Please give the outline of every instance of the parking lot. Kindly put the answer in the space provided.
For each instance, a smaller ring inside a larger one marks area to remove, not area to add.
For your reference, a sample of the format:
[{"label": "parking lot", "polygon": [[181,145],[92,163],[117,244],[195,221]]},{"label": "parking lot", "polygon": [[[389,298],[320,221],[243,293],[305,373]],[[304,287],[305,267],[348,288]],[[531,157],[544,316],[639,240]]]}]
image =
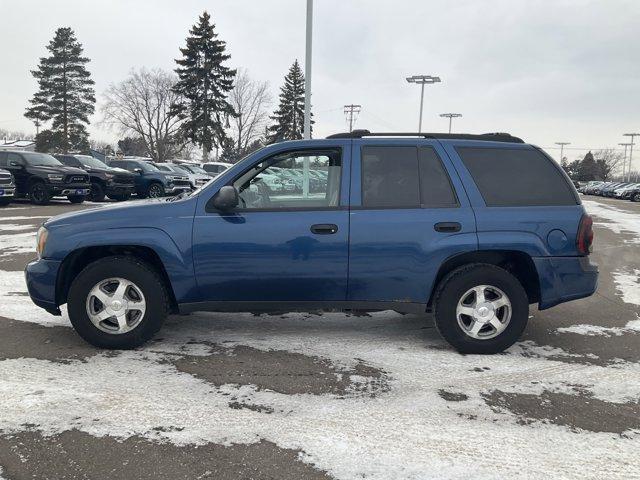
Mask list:
[{"label": "parking lot", "polygon": [[594,261],[600,266],[600,284],[596,295],[541,312],[534,309],[522,340],[503,354],[491,356],[458,355],[440,338],[429,317],[388,312],[360,313],[198,314],[171,317],[157,338],[144,348],[125,352],[99,351],[84,343],[71,329],[66,317],[54,317],[33,305],[27,295],[22,270],[34,254],[35,233],[40,223],[51,216],[76,209],[105,208],[105,204],[72,205],[61,201],[42,208],[19,202],[0,210],[0,478],[8,480],[31,478],[193,479],[200,478],[356,479],[445,478],[449,479],[480,478],[640,478],[640,204],[587,196],[582,198],[595,223]]}]

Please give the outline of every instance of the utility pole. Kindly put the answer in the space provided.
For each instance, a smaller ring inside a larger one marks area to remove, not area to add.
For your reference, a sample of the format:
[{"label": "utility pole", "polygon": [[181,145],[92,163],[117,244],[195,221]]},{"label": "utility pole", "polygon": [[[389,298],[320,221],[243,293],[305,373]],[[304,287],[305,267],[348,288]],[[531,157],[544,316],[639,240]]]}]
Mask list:
[{"label": "utility pole", "polygon": [[631,143],[620,143],[617,145],[623,146],[624,148],[624,154],[622,170],[622,177],[624,180],[626,170],[626,166],[627,152],[628,147],[631,146]]},{"label": "utility pole", "polygon": [[629,166],[627,174],[628,176],[628,180],[626,181],[629,181],[631,177],[632,161],[633,148],[634,144],[634,140],[636,136],[640,136],[640,133],[627,133],[622,135],[631,137],[629,153]]},{"label": "utility pole", "polygon": [[456,113],[443,113],[439,116],[445,118],[449,118],[449,128],[448,133],[451,133],[452,129],[452,119],[455,118],[462,117],[462,114]]},{"label": "utility pole", "polygon": [[568,142],[555,142],[556,145],[560,145],[561,151],[560,155],[561,165],[565,164],[564,163],[564,158],[563,153],[564,147],[565,145],[569,145],[572,143]]},{"label": "utility pole", "polygon": [[344,113],[347,117],[349,124],[349,132],[352,132],[354,120],[356,119],[361,110],[361,105],[349,104],[351,105],[344,105]]},{"label": "utility pole", "polygon": [[419,124],[418,133],[421,133],[422,125],[423,108],[424,98],[424,86],[427,84],[441,83],[441,79],[437,76],[423,75],[414,75],[405,79],[409,83],[413,83],[421,85],[421,97],[420,101]]},{"label": "utility pole", "polygon": [[306,21],[306,41],[305,64],[305,92],[304,115],[304,139],[311,139],[311,121],[310,117],[311,99],[311,81],[312,49],[312,37],[313,15],[313,0],[307,0]]}]

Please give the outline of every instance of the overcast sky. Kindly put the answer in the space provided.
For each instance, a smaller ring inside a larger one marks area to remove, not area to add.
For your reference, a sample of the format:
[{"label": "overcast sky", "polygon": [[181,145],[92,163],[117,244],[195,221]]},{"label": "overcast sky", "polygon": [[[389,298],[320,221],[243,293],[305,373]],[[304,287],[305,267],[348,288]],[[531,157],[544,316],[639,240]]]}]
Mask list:
[{"label": "overcast sky", "polygon": [[[566,150],[570,160],[583,153],[582,148],[616,147],[625,132],[640,132],[640,0],[482,0],[315,0],[312,90],[316,137],[348,129],[341,107],[349,102],[363,105],[356,127],[380,131],[417,131],[420,87],[406,83],[405,77],[414,74],[440,75],[442,83],[426,87],[423,131],[446,131],[448,124],[438,113],[461,112],[464,117],[454,120],[454,130],[475,133],[504,130],[546,148],[557,159],[554,141],[569,141],[576,150]],[[275,99],[284,75],[294,59],[304,60],[305,0],[106,0],[0,0],[0,128],[27,131],[35,128],[22,114],[37,85],[29,73],[46,52],[45,47],[58,27],[72,26],[91,61],[89,68],[96,83],[97,101],[109,83],[122,80],[133,67],[156,67],[171,70],[189,29],[205,8],[214,18],[220,38],[226,40],[232,66],[246,68],[254,79],[269,81]],[[94,124],[89,129],[94,138],[111,141],[117,136]],[[640,167],[640,145],[634,164]]]}]

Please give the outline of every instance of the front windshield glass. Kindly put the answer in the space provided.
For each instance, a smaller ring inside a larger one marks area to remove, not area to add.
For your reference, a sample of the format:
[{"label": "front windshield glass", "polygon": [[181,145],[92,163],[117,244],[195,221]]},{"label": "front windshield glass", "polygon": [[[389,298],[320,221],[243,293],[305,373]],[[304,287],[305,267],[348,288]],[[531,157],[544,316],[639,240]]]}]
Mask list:
[{"label": "front windshield glass", "polygon": [[74,155],[80,161],[83,166],[96,168],[103,169],[111,169],[106,164],[99,160],[91,156],[87,155]]},{"label": "front windshield glass", "polygon": [[47,154],[31,152],[21,152],[27,164],[31,166],[59,166],[63,164],[52,156]]}]

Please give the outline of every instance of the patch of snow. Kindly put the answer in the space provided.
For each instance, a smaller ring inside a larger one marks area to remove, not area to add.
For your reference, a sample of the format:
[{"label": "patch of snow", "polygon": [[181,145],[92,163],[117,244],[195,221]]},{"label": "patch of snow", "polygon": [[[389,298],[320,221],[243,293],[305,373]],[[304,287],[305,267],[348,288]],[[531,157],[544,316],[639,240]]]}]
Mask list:
[{"label": "patch of snow", "polygon": [[[640,306],[640,269],[633,269],[635,270],[631,273],[624,271],[618,271],[613,273],[613,277],[617,290],[620,294],[624,302]],[[640,218],[637,222],[640,223]]]},{"label": "patch of snow", "polygon": [[14,233],[6,235],[0,235],[0,257],[6,257],[15,254],[33,252],[35,253],[35,243],[36,231],[20,233]]},{"label": "patch of snow", "polygon": [[0,234],[2,234],[2,232],[11,232],[29,230],[34,230],[35,227],[33,225],[25,224],[24,225],[18,224],[8,224],[0,223]]},{"label": "patch of snow", "polygon": [[[613,206],[590,200],[583,199],[582,202],[588,213],[597,217],[594,221],[595,225],[607,228],[617,233],[628,233],[636,236],[631,243],[640,243],[640,222],[638,214],[620,209]],[[600,219],[605,221],[597,220]]]},{"label": "patch of snow", "polygon": [[[38,220],[36,219],[47,219],[51,217],[49,216],[14,216],[12,217],[0,217],[0,222],[13,221]],[[40,223],[42,222],[37,222]]]}]

